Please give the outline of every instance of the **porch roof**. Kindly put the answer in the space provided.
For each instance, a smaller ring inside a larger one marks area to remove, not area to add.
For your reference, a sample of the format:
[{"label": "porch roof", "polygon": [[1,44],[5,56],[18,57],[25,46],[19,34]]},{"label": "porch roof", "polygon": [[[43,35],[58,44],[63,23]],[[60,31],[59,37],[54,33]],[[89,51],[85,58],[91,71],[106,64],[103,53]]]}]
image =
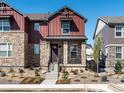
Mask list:
[{"label": "porch roof", "polygon": [[55,39],[53,40],[87,40],[86,36],[78,35],[73,36],[75,35],[56,35],[58,36],[54,35],[50,35],[44,38],[50,40],[51,40]]}]

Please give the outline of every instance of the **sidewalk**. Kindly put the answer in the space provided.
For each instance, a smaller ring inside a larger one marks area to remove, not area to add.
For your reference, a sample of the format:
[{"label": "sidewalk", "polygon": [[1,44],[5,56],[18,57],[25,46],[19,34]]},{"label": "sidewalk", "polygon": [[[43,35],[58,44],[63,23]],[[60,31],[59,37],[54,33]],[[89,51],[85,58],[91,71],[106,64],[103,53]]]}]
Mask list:
[{"label": "sidewalk", "polygon": [[44,90],[50,91],[54,90],[58,91],[56,90],[60,91],[64,91],[71,90],[71,91],[82,90],[83,91],[85,86],[85,89],[87,85],[88,90],[89,89],[98,91],[109,92],[115,92],[109,88],[108,85],[109,84],[84,84],[86,85],[83,84],[54,84],[56,85],[52,84],[45,84],[35,85],[31,85],[25,84],[27,85],[10,85],[12,86],[8,85],[0,85],[0,91],[3,90],[24,90],[22,91],[27,90],[25,91],[29,90],[32,91],[30,90],[35,91],[35,90],[42,91],[46,91]]}]

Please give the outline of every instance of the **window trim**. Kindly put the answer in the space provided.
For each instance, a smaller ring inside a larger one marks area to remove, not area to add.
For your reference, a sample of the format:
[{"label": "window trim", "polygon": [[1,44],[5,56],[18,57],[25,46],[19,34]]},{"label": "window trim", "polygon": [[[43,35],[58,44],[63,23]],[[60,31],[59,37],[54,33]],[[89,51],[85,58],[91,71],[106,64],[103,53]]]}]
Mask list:
[{"label": "window trim", "polygon": [[[2,30],[0,30],[0,32],[10,32],[11,28],[10,21],[9,19],[0,19],[2,22],[1,21],[2,25],[1,23]],[[5,20],[8,20],[9,24],[10,25],[5,25],[6,26],[10,27],[9,28],[9,30],[4,30],[3,27],[4,29],[4,25]]]},{"label": "window trim", "polygon": [[75,46],[74,45],[78,46],[78,44],[71,44],[70,47],[70,58],[73,59],[77,59],[78,57],[78,48],[77,51],[73,51],[76,52],[76,58],[72,58],[71,55],[71,46]]},{"label": "window trim", "polygon": [[[116,48],[119,47],[121,47],[121,52],[117,52],[115,48],[115,58],[118,59],[122,59],[123,57],[123,53],[122,55],[123,51],[122,53],[123,47],[121,46],[116,46]],[[121,53],[121,58],[117,58],[116,54],[118,53]]]},{"label": "window trim", "polygon": [[[61,22],[61,29],[62,35],[70,35],[70,21],[66,20],[62,21]],[[63,33],[63,23],[64,21],[69,23],[69,29],[68,33]]]},{"label": "window trim", "polygon": [[[0,59],[7,58],[12,58],[13,56],[13,47],[12,43],[8,42],[0,42],[0,44],[3,43],[5,43],[7,46],[7,51],[6,49],[7,55],[2,57],[0,55]],[[12,50],[12,55],[10,56],[8,56],[8,52],[10,51],[9,46],[10,43],[12,45],[12,49],[11,52]]]},{"label": "window trim", "polygon": [[[114,27],[115,33],[115,38],[124,38],[124,26],[122,25],[115,25],[115,29]],[[117,27],[121,27],[123,29],[121,31],[117,31],[116,28]],[[121,36],[116,36],[116,32],[121,32]]]}]

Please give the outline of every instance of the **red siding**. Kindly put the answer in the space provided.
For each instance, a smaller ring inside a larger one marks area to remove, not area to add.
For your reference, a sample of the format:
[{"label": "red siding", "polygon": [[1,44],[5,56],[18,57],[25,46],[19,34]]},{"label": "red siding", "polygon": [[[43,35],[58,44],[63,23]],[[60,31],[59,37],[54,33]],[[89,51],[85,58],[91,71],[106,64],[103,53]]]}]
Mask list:
[{"label": "red siding", "polygon": [[11,30],[19,30],[24,31],[24,19],[23,15],[20,14],[20,13],[6,5],[5,6],[3,10],[3,11],[0,12],[0,16],[6,15],[10,15],[11,17]]},{"label": "red siding", "polygon": [[[72,14],[68,17],[71,18],[72,18],[71,23],[71,30],[69,35],[82,35],[82,37],[85,33],[84,31],[85,27],[84,29],[84,24],[85,24],[83,19],[75,14],[72,15]],[[56,17],[53,17],[49,23],[49,35],[62,35],[61,28],[61,20],[60,19],[64,17],[65,17],[67,16],[56,15]]]}]

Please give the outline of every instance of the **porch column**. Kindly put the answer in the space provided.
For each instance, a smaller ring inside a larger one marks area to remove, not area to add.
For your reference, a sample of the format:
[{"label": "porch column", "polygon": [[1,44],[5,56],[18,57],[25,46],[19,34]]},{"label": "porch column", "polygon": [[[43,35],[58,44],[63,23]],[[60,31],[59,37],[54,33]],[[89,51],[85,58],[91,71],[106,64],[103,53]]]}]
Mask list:
[{"label": "porch column", "polygon": [[81,42],[81,63],[83,66],[84,68],[86,65],[86,46],[85,42]]},{"label": "porch column", "polygon": [[68,43],[69,42],[65,41],[63,43],[63,62],[65,66],[68,62]]}]

